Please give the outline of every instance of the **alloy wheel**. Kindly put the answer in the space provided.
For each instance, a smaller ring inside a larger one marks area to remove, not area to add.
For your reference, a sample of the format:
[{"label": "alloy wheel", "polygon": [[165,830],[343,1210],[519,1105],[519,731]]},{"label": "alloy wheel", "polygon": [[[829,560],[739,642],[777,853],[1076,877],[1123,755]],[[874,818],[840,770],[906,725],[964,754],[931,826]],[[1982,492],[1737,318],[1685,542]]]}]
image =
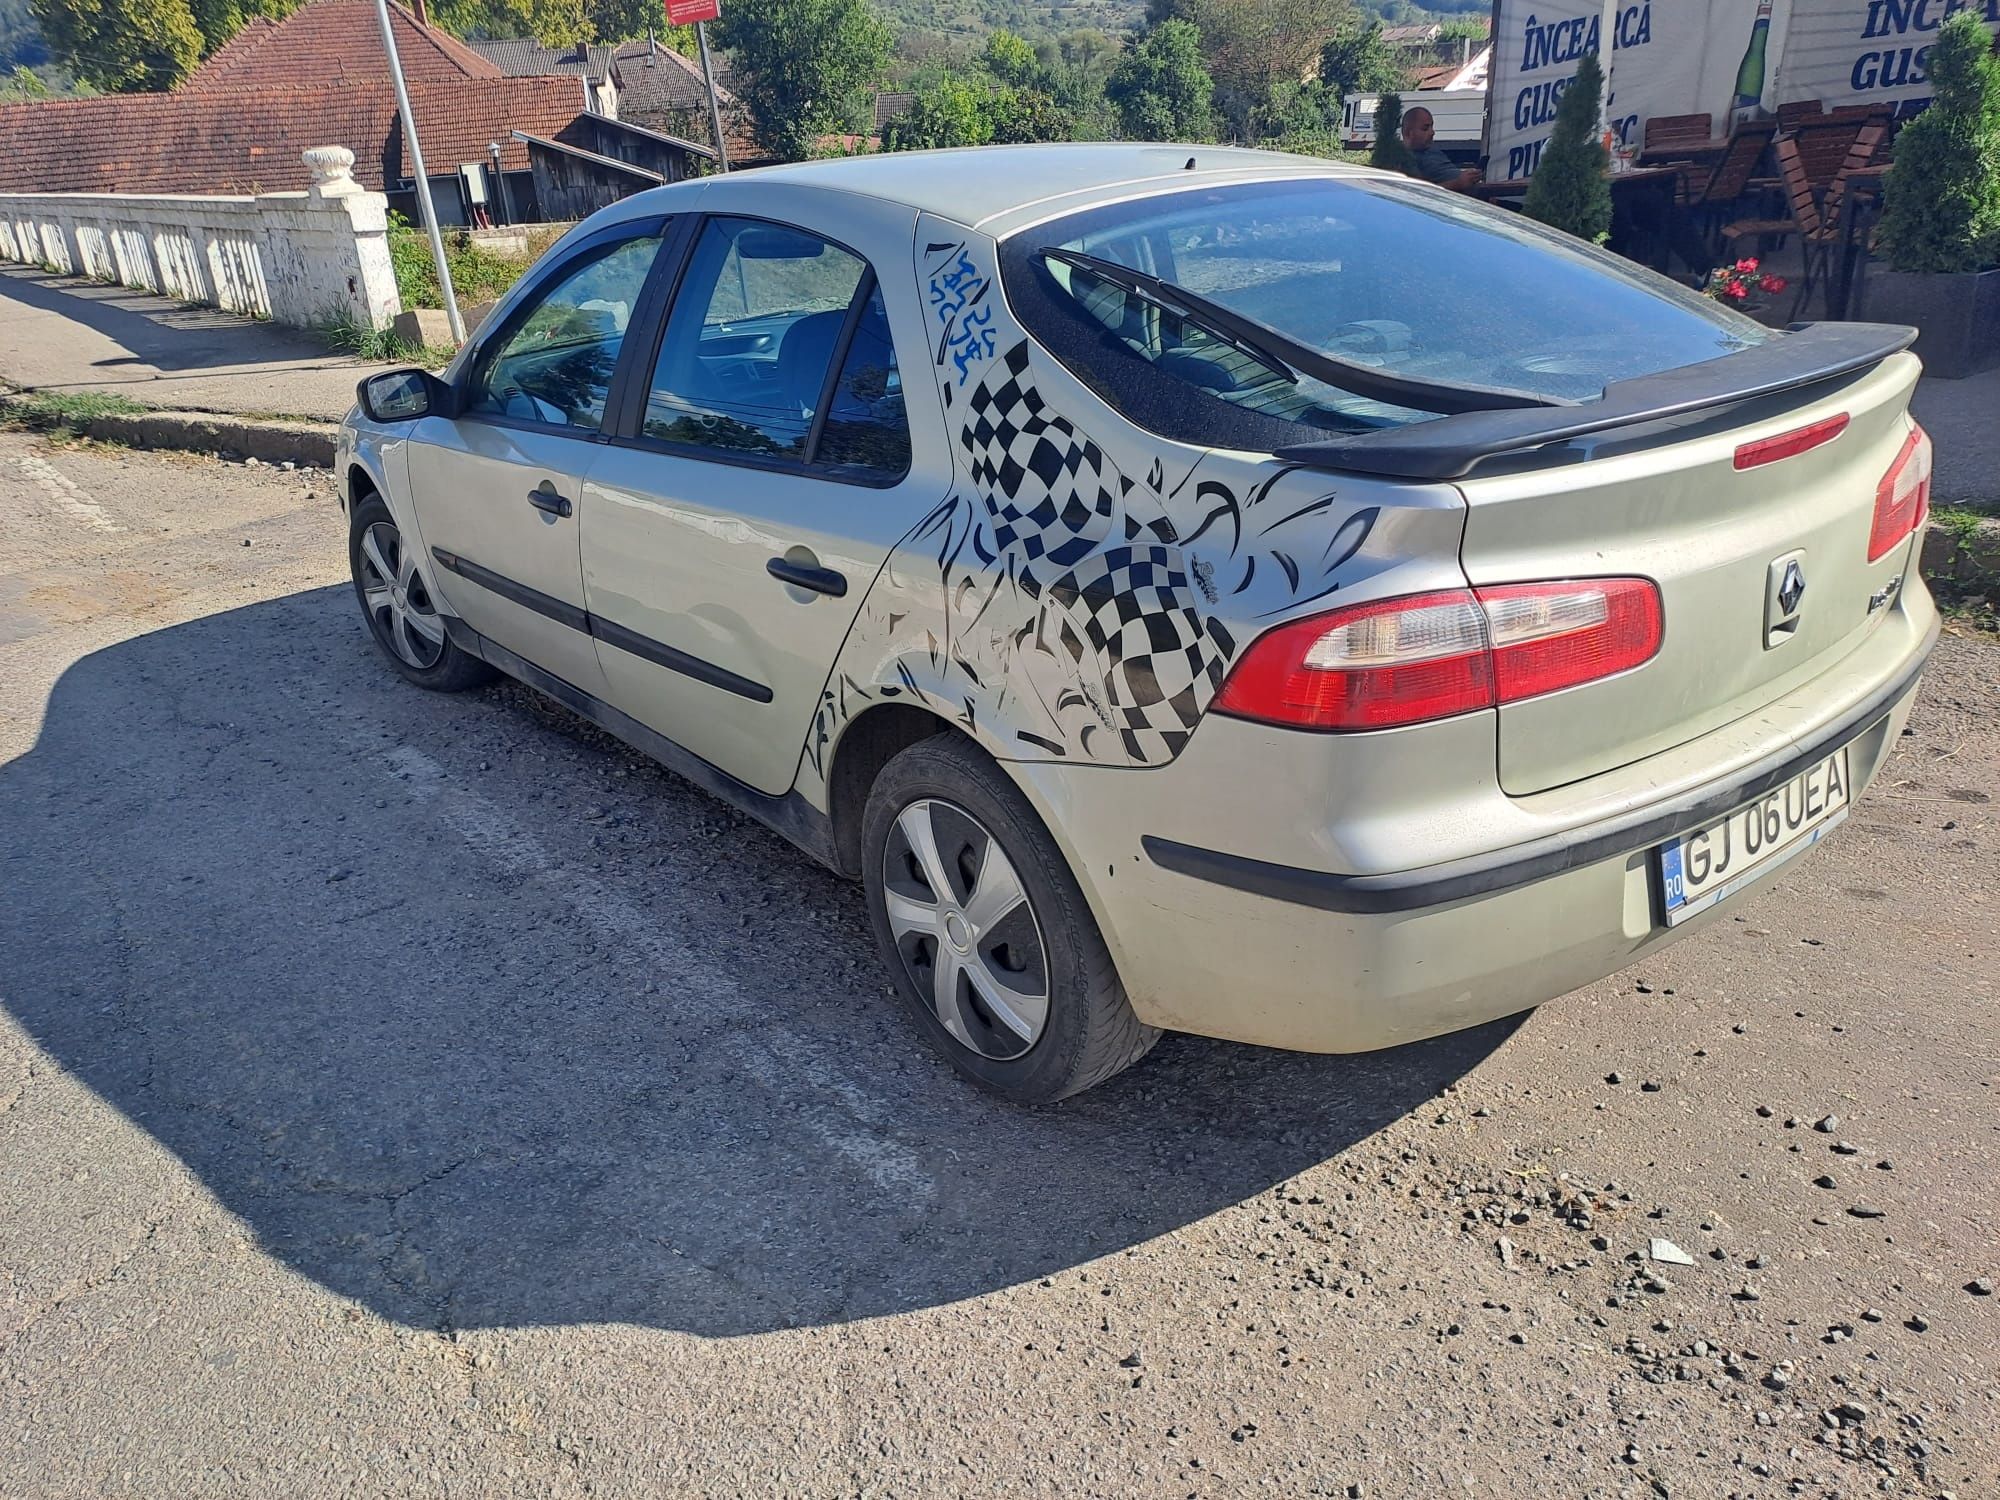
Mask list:
[{"label": "alloy wheel", "polygon": [[361,543],[361,585],[364,607],[380,636],[402,661],[422,672],[437,664],[447,643],[444,626],[396,526],[383,520],[368,526]]},{"label": "alloy wheel", "polygon": [[912,802],[898,814],[884,848],[883,897],[896,950],[917,990],[952,1037],[985,1058],[1010,1059],[1025,1054],[1039,1039],[1048,1021],[1050,990],[1047,953],[1039,923],[1016,868],[996,838],[964,810],[939,798]]}]

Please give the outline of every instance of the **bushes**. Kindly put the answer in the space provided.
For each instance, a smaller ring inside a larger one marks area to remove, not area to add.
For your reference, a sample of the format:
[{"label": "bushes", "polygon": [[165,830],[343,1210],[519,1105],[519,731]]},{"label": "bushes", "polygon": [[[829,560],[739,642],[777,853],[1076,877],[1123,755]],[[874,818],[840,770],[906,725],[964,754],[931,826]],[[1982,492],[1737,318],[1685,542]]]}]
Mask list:
[{"label": "bushes", "polygon": [[1128,139],[1167,141],[1204,141],[1212,136],[1213,81],[1205,66],[1201,33],[1190,21],[1169,18],[1132,44],[1106,83],[1105,95],[1118,114],[1120,126]]},{"label": "bushes", "polygon": [[1527,216],[1588,241],[1601,244],[1609,235],[1612,212],[1610,189],[1605,175],[1609,162],[1603,145],[1597,138],[1597,126],[1604,76],[1596,54],[1585,55],[1575,77],[1560,99],[1552,132],[1532,178],[1523,208]]},{"label": "bushes", "polygon": [[1961,273],[1981,270],[2000,261],[2000,65],[1978,11],[1961,11],[1944,23],[1930,52],[1928,70],[1936,88],[1931,105],[1904,128],[1897,142],[1895,170],[1887,177],[1880,241],[1896,270],[1921,273]]},{"label": "bushes", "polygon": [[[476,245],[463,230],[443,230],[446,258],[459,304],[497,299],[528,269],[526,264],[499,256]],[[424,230],[400,215],[391,214],[388,241],[399,296],[405,308],[441,308],[443,304],[429,242]]]}]

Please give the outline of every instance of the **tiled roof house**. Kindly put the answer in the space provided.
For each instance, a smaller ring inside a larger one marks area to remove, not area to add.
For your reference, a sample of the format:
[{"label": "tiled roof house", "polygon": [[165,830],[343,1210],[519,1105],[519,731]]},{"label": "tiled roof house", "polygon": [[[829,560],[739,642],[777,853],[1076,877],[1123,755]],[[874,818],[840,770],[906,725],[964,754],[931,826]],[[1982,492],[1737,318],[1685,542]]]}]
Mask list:
[{"label": "tiled roof house", "polygon": [[609,44],[578,44],[562,48],[546,47],[528,38],[471,41],[465,44],[511,78],[565,76],[577,78],[589,111],[615,118],[620,116],[620,88],[616,49]]},{"label": "tiled roof house", "polygon": [[[355,177],[368,187],[393,193],[409,184],[410,168],[372,0],[314,0],[283,20],[254,19],[173,92],[0,105],[0,190],[19,192],[240,193],[296,189],[306,183],[299,153],[314,145],[344,145],[356,154]],[[574,77],[507,77],[500,66],[393,3],[389,9],[430,177],[453,178],[460,163],[491,164],[490,143],[500,143],[504,171],[527,173],[529,150],[512,132],[561,139],[585,113],[582,91]]]},{"label": "tiled roof house", "polygon": [[[699,63],[664,45],[636,39],[618,46],[616,53],[620,119],[712,145],[706,89]],[[716,95],[731,164],[742,167],[768,159],[751,132],[749,117],[727,82],[727,73],[720,57],[711,57],[717,73]]]}]

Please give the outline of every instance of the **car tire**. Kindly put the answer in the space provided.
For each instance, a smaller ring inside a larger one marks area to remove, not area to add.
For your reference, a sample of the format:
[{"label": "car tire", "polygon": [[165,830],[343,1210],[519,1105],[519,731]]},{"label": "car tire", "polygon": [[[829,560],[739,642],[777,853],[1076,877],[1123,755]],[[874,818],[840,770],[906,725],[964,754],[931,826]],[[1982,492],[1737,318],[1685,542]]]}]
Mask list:
[{"label": "car tire", "polygon": [[442,618],[429,596],[428,585],[404,545],[399,526],[379,495],[367,494],[354,506],[350,528],[350,567],[355,594],[374,642],[404,679],[434,692],[459,692],[488,682],[497,674],[488,664],[460,649],[446,637]]},{"label": "car tire", "polygon": [[863,874],[874,934],[913,1022],[962,1074],[994,1094],[1025,1105],[1051,1103],[1098,1084],[1142,1058],[1162,1034],[1135,1015],[1084,896],[1064,857],[1022,794],[992,760],[964,738],[946,733],[906,748],[886,765],[871,788],[863,819]]}]

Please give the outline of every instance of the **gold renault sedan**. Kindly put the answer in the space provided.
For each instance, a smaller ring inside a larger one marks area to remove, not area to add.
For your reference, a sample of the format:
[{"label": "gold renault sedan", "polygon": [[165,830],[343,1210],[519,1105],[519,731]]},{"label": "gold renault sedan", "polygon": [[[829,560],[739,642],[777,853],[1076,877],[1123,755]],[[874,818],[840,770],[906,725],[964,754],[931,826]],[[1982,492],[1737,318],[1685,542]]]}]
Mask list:
[{"label": "gold renault sedan", "polygon": [[1776,333],[1580,242],[1408,179],[1296,157],[1202,147],[1059,145],[869,157],[690,181],[632,197],[580,224],[520,283],[441,378],[413,370],[370,377],[342,433],[339,463],[357,600],[389,664],[418,686],[455,691],[505,671],[641,748],[864,885],[880,950],[919,1031],[973,1081],[1021,1102],[1060,1099],[1134,1063],[1165,1029],[1322,1052],[1386,1047],[1539,1005],[1690,932],[1835,829],[1893,749],[1938,625],[1913,556],[1929,503],[1930,443],[1907,412],[1918,369],[1908,329],[1844,323]]}]

